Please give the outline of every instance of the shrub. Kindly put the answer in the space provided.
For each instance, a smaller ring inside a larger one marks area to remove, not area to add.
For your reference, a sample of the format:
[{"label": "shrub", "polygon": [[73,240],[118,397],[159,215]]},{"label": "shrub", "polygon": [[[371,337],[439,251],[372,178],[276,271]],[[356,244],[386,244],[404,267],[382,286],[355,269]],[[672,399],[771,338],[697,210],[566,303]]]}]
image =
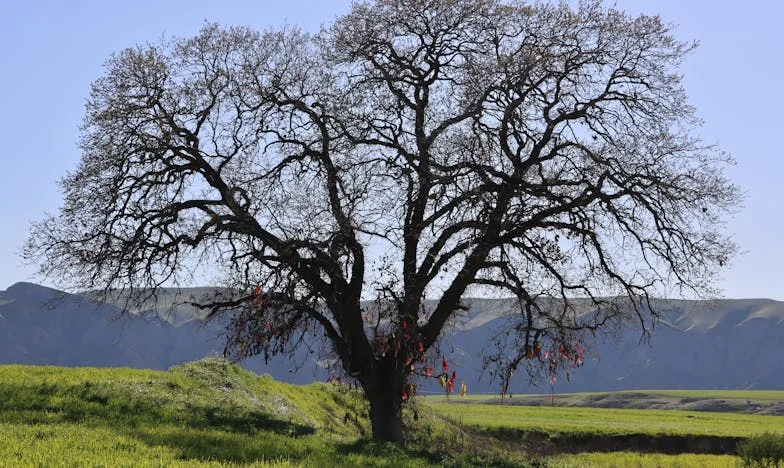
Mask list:
[{"label": "shrub", "polygon": [[764,433],[740,443],[737,448],[743,467],[779,467],[784,465],[784,434]]}]

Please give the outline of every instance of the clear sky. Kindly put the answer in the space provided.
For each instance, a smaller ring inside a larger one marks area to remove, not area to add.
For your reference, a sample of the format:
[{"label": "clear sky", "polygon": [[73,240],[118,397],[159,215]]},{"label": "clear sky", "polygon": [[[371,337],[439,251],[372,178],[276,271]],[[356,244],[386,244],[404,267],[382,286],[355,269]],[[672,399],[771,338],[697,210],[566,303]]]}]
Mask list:
[{"label": "clear sky", "polygon": [[[34,276],[34,268],[23,265],[18,255],[32,220],[39,219],[44,212],[56,212],[61,199],[55,181],[77,165],[80,155],[76,145],[84,104],[91,82],[102,74],[102,64],[109,55],[126,47],[172,35],[185,36],[196,34],[206,19],[226,25],[246,25],[261,29],[286,23],[313,30],[349,9],[350,0],[285,0],[248,1],[160,0],[108,1],[65,0],[57,1],[0,1],[0,291],[18,281],[46,282]],[[684,65],[685,83],[691,102],[705,122],[700,135],[734,155],[738,163],[728,174],[746,190],[745,207],[727,227],[744,251],[723,274],[724,296],[733,298],[762,297],[784,300],[784,162],[779,141],[784,135],[781,114],[784,106],[784,3],[779,0],[747,0],[743,2],[724,0],[616,0],[616,7],[634,13],[659,14],[668,22],[678,25],[676,36],[685,40],[696,39],[702,44]]]}]

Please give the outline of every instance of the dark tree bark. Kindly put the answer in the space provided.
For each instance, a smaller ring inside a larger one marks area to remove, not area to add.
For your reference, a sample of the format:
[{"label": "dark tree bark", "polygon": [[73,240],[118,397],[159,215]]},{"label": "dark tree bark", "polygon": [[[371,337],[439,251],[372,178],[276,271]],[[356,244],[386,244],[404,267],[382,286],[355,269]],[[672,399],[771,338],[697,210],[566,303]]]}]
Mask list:
[{"label": "dark tree bark", "polygon": [[373,374],[360,377],[361,385],[369,403],[371,426],[374,439],[398,443],[404,443],[404,431],[402,415],[403,400],[401,396],[405,390],[406,375],[399,368],[388,361],[382,361]]},{"label": "dark tree bark", "polygon": [[486,363],[506,389],[517,368],[548,369],[581,362],[584,343],[595,333],[635,321],[647,332],[656,318],[654,295],[711,295],[713,275],[732,257],[736,247],[721,230],[724,219],[739,205],[739,190],[722,175],[731,158],[693,135],[699,123],[686,99],[678,68],[694,45],[677,41],[659,17],[633,17],[589,0],[578,7],[483,0],[375,0],[361,3],[314,36],[289,28],[265,33],[207,25],[198,36],[128,49],[108,59],[106,73],[93,84],[82,132],[80,166],[61,181],[65,201],[60,213],[34,224],[24,256],[41,264],[41,273],[74,290],[123,291],[130,307],[162,287],[207,282],[220,272],[226,284],[196,304],[230,320],[226,353],[233,358],[290,353],[315,333],[325,338],[322,351],[336,357],[343,372],[360,383],[370,404],[373,435],[378,440],[403,441],[401,408],[417,377],[440,364],[437,347],[447,324],[466,313],[463,298],[469,294],[513,297],[517,304]]}]

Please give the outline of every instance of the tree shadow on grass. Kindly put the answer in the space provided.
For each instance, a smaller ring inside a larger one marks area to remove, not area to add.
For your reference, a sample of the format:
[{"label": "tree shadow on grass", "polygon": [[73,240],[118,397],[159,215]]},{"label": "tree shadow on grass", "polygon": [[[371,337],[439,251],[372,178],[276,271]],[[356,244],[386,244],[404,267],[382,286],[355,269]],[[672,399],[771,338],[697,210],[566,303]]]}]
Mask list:
[{"label": "tree shadow on grass", "polygon": [[205,411],[205,417],[210,427],[217,427],[229,429],[234,432],[249,433],[253,433],[262,430],[296,437],[313,434],[316,431],[314,427],[274,418],[265,413],[254,411],[238,413],[230,413],[218,411],[214,408],[207,408]]},{"label": "tree shadow on grass", "polygon": [[544,462],[537,459],[519,458],[504,456],[497,454],[475,454],[435,447],[430,450],[423,448],[406,448],[387,443],[377,443],[367,439],[361,439],[354,442],[337,444],[337,453],[343,455],[360,453],[390,460],[398,460],[404,457],[423,460],[435,466],[462,468],[479,466],[499,468],[537,468],[547,466]]},{"label": "tree shadow on grass", "polygon": [[246,464],[260,460],[289,459],[294,460],[309,457],[313,452],[302,438],[315,433],[314,427],[280,419],[262,411],[251,410],[243,408],[201,407],[191,409],[191,415],[183,420],[169,420],[162,418],[158,421],[142,418],[135,427],[115,425],[117,431],[134,438],[149,446],[159,446],[174,450],[178,459],[187,460],[214,461]]},{"label": "tree shadow on grass", "polygon": [[293,461],[305,459],[318,451],[309,440],[265,430],[249,434],[225,432],[207,429],[195,429],[171,427],[141,428],[125,432],[149,446],[160,446],[174,450],[177,458],[184,460],[217,461],[227,463],[238,463],[245,464],[265,460],[285,459]]},{"label": "tree shadow on grass", "polygon": [[159,403],[140,400],[131,400],[98,392],[74,391],[63,392],[49,391],[38,386],[7,384],[1,384],[0,397],[4,397],[0,403],[0,422],[19,423],[39,423],[68,422],[92,425],[125,427],[148,423],[173,424],[199,428],[220,428],[231,431],[248,433],[263,430],[301,436],[315,432],[313,427],[278,418],[263,409],[246,406],[204,405],[187,404],[183,407],[173,408],[165,401]]}]

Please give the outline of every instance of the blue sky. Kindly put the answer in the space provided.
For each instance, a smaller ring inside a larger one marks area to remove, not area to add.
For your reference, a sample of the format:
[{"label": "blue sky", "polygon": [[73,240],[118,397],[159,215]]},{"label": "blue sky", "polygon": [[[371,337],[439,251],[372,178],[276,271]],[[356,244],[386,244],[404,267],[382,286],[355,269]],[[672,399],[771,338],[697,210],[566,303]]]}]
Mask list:
[{"label": "blue sky", "polygon": [[[349,9],[350,0],[225,1],[137,0],[130,2],[96,1],[25,1],[0,3],[0,184],[0,291],[18,281],[46,282],[34,276],[35,268],[23,265],[17,254],[27,235],[29,223],[47,212],[56,212],[61,199],[55,181],[78,164],[78,128],[91,82],[102,74],[102,63],[110,54],[126,47],[172,35],[186,36],[195,34],[207,19],[226,25],[239,24],[261,29],[286,23],[313,30]],[[697,39],[702,45],[689,57],[683,68],[688,95],[705,122],[700,136],[734,155],[738,163],[728,174],[747,191],[745,207],[727,226],[744,251],[722,275],[721,286],[726,297],[767,297],[784,301],[784,222],[781,205],[784,201],[784,159],[781,150],[784,68],[784,3],[777,0],[718,1],[646,0],[616,0],[616,7],[634,13],[660,14],[666,21],[679,25],[675,36],[683,40]]]}]

